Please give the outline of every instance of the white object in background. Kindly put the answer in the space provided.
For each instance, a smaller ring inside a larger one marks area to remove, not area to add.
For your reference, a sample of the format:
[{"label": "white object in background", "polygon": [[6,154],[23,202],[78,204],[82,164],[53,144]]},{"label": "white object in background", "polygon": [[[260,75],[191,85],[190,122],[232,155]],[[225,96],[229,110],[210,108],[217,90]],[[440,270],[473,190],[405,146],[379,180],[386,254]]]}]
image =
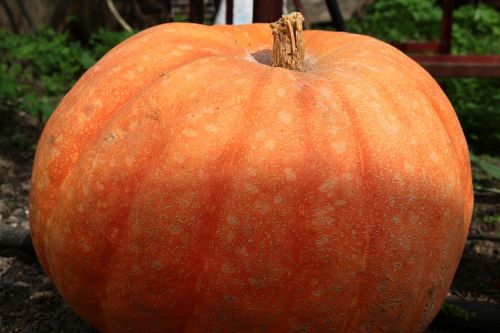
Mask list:
[{"label": "white object in background", "polygon": [[[244,24],[249,24],[253,22],[253,0],[233,0],[233,25]],[[215,20],[215,24],[226,24],[226,10],[227,6],[226,4],[226,0],[222,0],[218,9]],[[287,0],[283,0],[283,13],[286,14],[287,12]]]},{"label": "white object in background", "polygon": [[[253,17],[253,0],[233,0],[233,25],[243,24],[247,24],[252,23]],[[222,0],[216,15],[215,24],[226,24],[226,10],[227,6],[226,4],[226,0]]]}]

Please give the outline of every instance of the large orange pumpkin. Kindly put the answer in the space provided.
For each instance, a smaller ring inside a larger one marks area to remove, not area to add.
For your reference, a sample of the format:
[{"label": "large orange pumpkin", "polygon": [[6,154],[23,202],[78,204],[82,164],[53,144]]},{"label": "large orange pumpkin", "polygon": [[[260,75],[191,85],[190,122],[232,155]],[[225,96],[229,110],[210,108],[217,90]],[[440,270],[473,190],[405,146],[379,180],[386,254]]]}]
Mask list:
[{"label": "large orange pumpkin", "polygon": [[268,66],[273,39],[269,25],[223,26],[212,27],[178,23],[161,25],[141,32],[114,48],[78,81],[49,120],[37,148],[32,179],[30,220],[34,245],[41,263],[69,305],[88,322],[103,332],[422,332],[438,311],[446,295],[461,255],[470,221],[473,198],[467,145],[451,104],[431,76],[398,50],[373,38],[345,33],[305,31],[305,66],[303,72]]}]

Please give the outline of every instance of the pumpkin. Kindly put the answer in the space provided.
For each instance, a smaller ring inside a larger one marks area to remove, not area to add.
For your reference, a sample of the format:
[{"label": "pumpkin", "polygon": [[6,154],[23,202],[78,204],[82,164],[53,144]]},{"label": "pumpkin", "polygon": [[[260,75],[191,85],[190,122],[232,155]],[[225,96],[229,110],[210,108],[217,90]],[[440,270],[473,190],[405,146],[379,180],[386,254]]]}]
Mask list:
[{"label": "pumpkin", "polygon": [[370,37],[338,32],[301,31],[299,14],[273,24],[275,45],[269,25],[207,26],[185,23],[164,24],[142,31],[114,48],[82,76],[51,116],[37,146],[30,197],[30,219],[34,247],[42,265],[66,301],[84,320],[103,332],[359,332],[422,332],[440,309],[460,259],[469,226],[473,201],[467,144],[453,108],[438,85],[424,69],[393,47]]}]

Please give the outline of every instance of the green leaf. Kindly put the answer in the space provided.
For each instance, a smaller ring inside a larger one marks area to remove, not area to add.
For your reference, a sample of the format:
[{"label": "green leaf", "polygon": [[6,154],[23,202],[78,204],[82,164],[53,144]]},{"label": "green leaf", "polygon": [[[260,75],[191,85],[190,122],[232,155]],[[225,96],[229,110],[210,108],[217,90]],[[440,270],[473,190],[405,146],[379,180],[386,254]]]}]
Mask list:
[{"label": "green leaf", "polygon": [[479,160],[478,165],[490,176],[496,179],[500,180],[500,167],[491,163],[487,162],[483,160]]},{"label": "green leaf", "polygon": [[86,69],[88,69],[95,64],[96,60],[92,54],[88,51],[83,51],[79,59],[81,65]]}]

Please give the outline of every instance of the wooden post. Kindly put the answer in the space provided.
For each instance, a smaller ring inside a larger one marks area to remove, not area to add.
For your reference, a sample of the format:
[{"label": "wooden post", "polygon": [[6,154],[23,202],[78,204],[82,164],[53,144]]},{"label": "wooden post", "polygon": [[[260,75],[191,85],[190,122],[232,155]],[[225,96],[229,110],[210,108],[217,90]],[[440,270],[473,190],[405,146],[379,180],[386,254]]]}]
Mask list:
[{"label": "wooden post", "polygon": [[326,0],[326,4],[327,6],[332,19],[332,22],[335,27],[337,31],[347,31],[346,25],[339,7],[337,1],[335,0]]},{"label": "wooden post", "polygon": [[234,1],[232,0],[226,0],[226,24],[233,24],[233,17],[234,5]]},{"label": "wooden post", "polygon": [[451,49],[452,27],[453,14],[454,6],[454,0],[443,0],[443,14],[441,23],[441,27],[440,46],[438,52],[441,53],[446,54],[450,53]]},{"label": "wooden post", "polygon": [[194,23],[198,23],[202,24],[204,20],[204,1],[202,0],[191,0],[189,1],[190,11],[190,16],[189,18],[190,22]]},{"label": "wooden post", "polygon": [[253,23],[268,23],[276,21],[282,16],[283,12],[283,0],[254,0],[253,17]]}]

